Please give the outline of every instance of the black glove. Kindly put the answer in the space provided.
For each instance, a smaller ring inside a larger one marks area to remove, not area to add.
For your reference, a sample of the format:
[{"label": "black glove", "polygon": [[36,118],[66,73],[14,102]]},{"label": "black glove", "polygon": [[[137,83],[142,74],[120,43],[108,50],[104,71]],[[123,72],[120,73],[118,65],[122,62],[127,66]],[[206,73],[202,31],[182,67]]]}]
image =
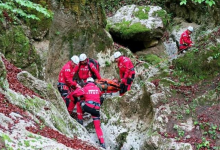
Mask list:
[{"label": "black glove", "polygon": [[125,89],[125,85],[126,84],[122,83],[120,85],[120,92],[119,90],[120,94],[122,94],[126,92]]}]

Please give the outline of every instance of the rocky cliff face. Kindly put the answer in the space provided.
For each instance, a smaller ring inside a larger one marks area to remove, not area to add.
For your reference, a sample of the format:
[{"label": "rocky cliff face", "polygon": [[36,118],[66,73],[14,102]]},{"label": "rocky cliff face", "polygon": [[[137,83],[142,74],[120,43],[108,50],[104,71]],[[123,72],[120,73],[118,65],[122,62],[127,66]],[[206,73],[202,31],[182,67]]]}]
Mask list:
[{"label": "rocky cliff face", "polygon": [[52,2],[52,6],[54,13],[54,17],[50,31],[50,44],[46,69],[46,74],[47,78],[53,79],[56,81],[60,69],[65,62],[67,62],[72,55],[78,55],[82,53],[86,53],[90,57],[96,57],[97,52],[104,51],[108,48],[112,48],[112,40],[104,29],[106,24],[105,11],[104,13],[103,7],[102,0],[95,0],[91,1],[81,0],[73,1],[75,2],[65,0],[59,2],[54,0]]}]

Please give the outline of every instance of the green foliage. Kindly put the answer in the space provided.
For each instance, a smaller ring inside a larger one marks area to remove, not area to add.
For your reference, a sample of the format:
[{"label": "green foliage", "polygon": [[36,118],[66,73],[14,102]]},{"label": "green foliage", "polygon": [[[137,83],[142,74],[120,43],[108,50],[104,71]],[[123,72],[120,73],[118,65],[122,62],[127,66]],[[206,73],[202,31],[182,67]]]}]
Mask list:
[{"label": "green foliage", "polygon": [[26,147],[29,147],[30,145],[30,141],[24,140],[24,143]]},{"label": "green foliage", "polygon": [[140,9],[134,13],[135,16],[140,19],[148,19],[148,15],[150,8],[151,7],[141,6],[137,8]]},{"label": "green foliage", "polygon": [[[215,4],[215,0],[191,0],[192,2],[199,3],[200,4],[204,2],[210,6],[211,6]],[[188,0],[181,0],[180,5],[186,5],[187,1]]]},{"label": "green foliage", "polygon": [[[38,12],[42,13],[45,17],[49,18],[52,17],[51,13],[46,9],[44,8],[40,5],[32,2],[28,0],[0,0],[0,11],[2,12],[6,12],[9,16],[11,18],[21,17],[29,19],[40,20],[36,15],[32,14],[28,14],[26,10],[24,8],[32,9],[37,11]],[[4,19],[3,18],[3,16],[0,16],[0,20]]]},{"label": "green foliage", "polygon": [[1,135],[1,136],[4,142],[5,141],[12,142],[12,141],[8,135],[4,134]]},{"label": "green foliage", "polygon": [[177,130],[177,132],[179,137],[183,137],[185,134],[185,132],[181,129],[180,129],[178,125],[175,124],[173,128],[176,130]]},{"label": "green foliage", "polygon": [[207,139],[203,137],[202,140],[202,142],[196,145],[198,146],[196,146],[197,150],[199,150],[201,148],[209,148],[210,146],[210,142],[206,140]]},{"label": "green foliage", "polygon": [[112,64],[108,61],[105,61],[105,65],[106,67],[110,67],[111,65]]},{"label": "green foliage", "polygon": [[185,112],[188,116],[190,113],[190,109],[186,109]]}]

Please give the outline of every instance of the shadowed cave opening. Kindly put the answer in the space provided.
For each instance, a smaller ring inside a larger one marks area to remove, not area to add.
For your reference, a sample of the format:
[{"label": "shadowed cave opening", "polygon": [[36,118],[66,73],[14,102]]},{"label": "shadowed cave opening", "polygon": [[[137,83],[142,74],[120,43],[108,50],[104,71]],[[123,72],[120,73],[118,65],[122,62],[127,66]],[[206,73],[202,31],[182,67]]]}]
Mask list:
[{"label": "shadowed cave opening", "polygon": [[126,40],[112,34],[113,41],[129,49],[134,53],[138,51],[141,51],[145,49],[145,47],[143,43],[144,42],[131,40]]}]

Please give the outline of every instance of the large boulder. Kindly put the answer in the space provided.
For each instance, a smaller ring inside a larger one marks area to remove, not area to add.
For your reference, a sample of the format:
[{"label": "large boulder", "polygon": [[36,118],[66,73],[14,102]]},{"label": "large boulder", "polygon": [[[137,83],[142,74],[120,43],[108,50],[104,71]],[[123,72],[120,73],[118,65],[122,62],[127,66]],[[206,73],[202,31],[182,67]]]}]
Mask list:
[{"label": "large boulder", "polygon": [[29,72],[35,76],[41,78],[43,77],[42,63],[39,55],[32,44],[31,40],[28,38],[26,32],[27,32],[23,26],[12,26],[7,29],[8,30],[3,30],[0,34],[0,52],[12,63],[16,66],[20,68]]},{"label": "large boulder", "polygon": [[162,37],[169,18],[165,10],[158,6],[144,6],[128,5],[119,9],[113,17],[108,18],[108,22],[107,27],[109,31],[112,35],[114,37],[122,39],[122,40],[137,41],[144,42],[142,43],[146,46],[144,47],[149,47],[157,45],[160,38]]},{"label": "large boulder", "polygon": [[60,70],[62,66],[66,62],[74,55],[78,55],[82,53],[86,53],[89,57],[93,57],[97,58],[96,56],[98,52],[104,51],[109,48],[113,47],[113,40],[105,30],[106,23],[106,19],[104,11],[104,8],[102,4],[102,0],[87,1],[83,0],[79,1],[57,1],[53,0],[52,4],[52,8],[54,12],[54,17],[50,31],[49,37],[50,43],[49,47],[47,63],[46,68],[46,78],[50,80],[56,81]]}]

